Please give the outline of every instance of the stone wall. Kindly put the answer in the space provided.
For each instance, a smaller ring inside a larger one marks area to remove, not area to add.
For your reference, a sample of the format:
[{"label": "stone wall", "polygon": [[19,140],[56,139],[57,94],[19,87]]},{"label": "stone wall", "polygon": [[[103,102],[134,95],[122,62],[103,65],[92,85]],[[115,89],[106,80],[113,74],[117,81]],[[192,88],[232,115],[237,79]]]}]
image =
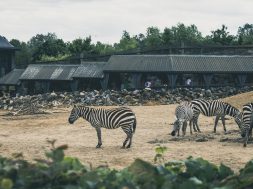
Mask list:
[{"label": "stone wall", "polygon": [[96,90],[88,92],[82,91],[83,92],[63,93],[50,93],[42,94],[31,96],[9,97],[5,96],[0,98],[0,109],[3,109],[13,111],[18,111],[26,106],[31,105],[44,109],[49,109],[53,107],[67,107],[76,104],[91,106],[99,106],[136,105],[152,105],[157,104],[161,105],[170,104],[180,103],[182,101],[188,101],[194,99],[200,98],[205,99],[218,99],[253,90],[253,86],[251,87],[237,88],[230,87],[214,88],[207,89],[195,88],[196,89],[181,88],[166,90],[167,89],[151,90],[143,89],[145,90],[126,91],[128,90],[116,91],[111,90],[103,91],[96,91]]}]

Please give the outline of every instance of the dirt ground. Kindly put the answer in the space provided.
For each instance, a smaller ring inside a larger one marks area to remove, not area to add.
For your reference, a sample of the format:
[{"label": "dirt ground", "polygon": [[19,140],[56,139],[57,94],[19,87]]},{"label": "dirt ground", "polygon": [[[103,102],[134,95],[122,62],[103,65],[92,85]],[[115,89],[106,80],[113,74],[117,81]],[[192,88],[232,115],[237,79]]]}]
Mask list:
[{"label": "dirt ground", "polygon": [[[217,134],[213,134],[214,117],[201,117],[199,122],[202,133],[190,135],[188,127],[186,137],[172,137],[170,134],[175,117],[174,113],[176,105],[165,105],[161,106],[143,106],[131,107],[136,114],[137,118],[137,127],[136,132],[133,138],[133,145],[131,149],[122,149],[120,148],[125,137],[125,135],[121,129],[111,130],[102,129],[102,133],[103,145],[101,149],[96,149],[97,139],[95,130],[84,120],[80,119],[73,125],[68,124],[67,120],[69,115],[70,109],[60,109],[52,110],[51,114],[27,116],[2,116],[7,113],[0,110],[0,149],[1,155],[11,157],[14,153],[23,152],[24,159],[31,160],[38,158],[44,158],[44,152],[48,150],[50,146],[47,142],[47,140],[57,139],[57,145],[68,144],[69,148],[65,153],[69,156],[77,157],[84,163],[90,163],[94,166],[103,165],[108,165],[114,168],[120,169],[132,163],[137,157],[152,162],[155,155],[155,147],[158,145],[166,146],[168,150],[165,155],[165,160],[184,159],[190,156],[197,157],[202,157],[216,164],[224,163],[238,171],[247,161],[253,158],[253,144],[251,141],[247,148],[243,148],[242,140],[239,134],[239,130],[233,119],[229,118],[226,122],[228,133],[224,133],[221,123],[217,126]],[[199,140],[203,142],[195,142]]]}]

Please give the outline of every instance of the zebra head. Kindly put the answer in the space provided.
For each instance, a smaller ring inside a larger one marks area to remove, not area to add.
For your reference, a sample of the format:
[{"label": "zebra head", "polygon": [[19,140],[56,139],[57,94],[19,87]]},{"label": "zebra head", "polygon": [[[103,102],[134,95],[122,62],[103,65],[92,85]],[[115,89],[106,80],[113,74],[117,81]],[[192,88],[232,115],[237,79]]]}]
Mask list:
[{"label": "zebra head", "polygon": [[184,120],[178,119],[174,122],[173,127],[173,131],[171,133],[172,136],[175,136],[176,134],[177,131],[178,133],[180,129],[183,125]]},{"label": "zebra head", "polygon": [[68,120],[70,124],[73,124],[80,116],[80,112],[81,112],[79,107],[75,105],[74,106],[71,112]]}]

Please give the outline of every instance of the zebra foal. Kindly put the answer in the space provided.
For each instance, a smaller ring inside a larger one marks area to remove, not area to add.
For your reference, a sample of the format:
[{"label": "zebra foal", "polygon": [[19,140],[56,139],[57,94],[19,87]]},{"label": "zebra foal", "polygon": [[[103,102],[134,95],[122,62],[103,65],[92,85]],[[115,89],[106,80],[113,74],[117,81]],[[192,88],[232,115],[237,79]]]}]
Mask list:
[{"label": "zebra foal", "polygon": [[240,128],[242,124],[242,115],[240,111],[238,109],[227,103],[219,100],[205,100],[198,99],[191,101],[191,102],[194,114],[193,117],[193,123],[195,127],[196,125],[197,130],[200,132],[198,125],[198,118],[200,114],[202,114],[206,116],[216,116],[214,127],[214,133],[216,133],[216,129],[219,118],[221,118],[224,130],[226,133],[225,120],[225,115],[230,115],[228,116],[234,117],[235,121],[239,127]]},{"label": "zebra foal", "polygon": [[248,142],[248,138],[252,135],[253,121],[253,102],[251,103],[245,104],[243,107],[243,124],[241,128],[241,136],[244,137],[244,147],[246,147]]},{"label": "zebra foal", "polygon": [[[80,117],[81,117],[88,121],[91,125],[91,126],[95,128],[97,133],[98,141],[96,148],[100,148],[102,144],[101,133],[101,128],[111,129],[115,129],[121,127],[126,134],[127,136],[124,142],[123,143],[123,148],[130,148],[132,143],[132,138],[136,128],[136,117],[132,110],[126,107],[122,107],[110,109],[108,109],[92,108],[84,106],[77,106],[75,104],[71,112],[68,120],[70,124],[72,124]],[[126,145],[129,140],[129,142],[127,146]]]},{"label": "zebra foal", "polygon": [[[172,136],[175,136],[177,132],[178,137],[179,135],[180,128],[182,128],[183,135],[185,135],[186,131],[187,123],[188,120],[190,123],[190,132],[192,135],[192,128],[193,110],[190,102],[184,102],[180,104],[176,107],[175,114],[177,119],[174,123],[173,130],[171,133]],[[195,128],[194,129],[195,131]]]}]

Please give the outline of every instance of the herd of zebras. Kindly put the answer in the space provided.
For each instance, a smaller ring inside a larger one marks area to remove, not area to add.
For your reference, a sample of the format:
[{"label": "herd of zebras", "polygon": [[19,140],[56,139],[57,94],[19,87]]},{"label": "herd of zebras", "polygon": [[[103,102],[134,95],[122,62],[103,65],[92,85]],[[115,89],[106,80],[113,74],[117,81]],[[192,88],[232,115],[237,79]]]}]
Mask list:
[{"label": "herd of zebras", "polygon": [[[198,118],[200,114],[207,116],[216,116],[214,127],[214,132],[216,132],[217,123],[221,117],[224,130],[226,133],[225,120],[225,116],[228,115],[234,118],[241,132],[241,136],[244,137],[244,147],[246,147],[249,138],[252,134],[253,122],[253,103],[249,103],[243,106],[243,110],[241,113],[238,109],[227,103],[219,100],[209,100],[211,101],[197,99],[190,102],[184,102],[179,105],[176,109],[175,114],[177,118],[174,123],[173,130],[171,134],[172,136],[179,135],[181,127],[184,136],[186,132],[187,122],[190,121],[190,132],[192,135],[192,125],[195,132],[200,132],[198,124]],[[123,148],[129,148],[131,147],[133,135],[135,131],[137,122],[136,121],[136,117],[134,113],[130,108],[124,107],[115,108],[111,109],[107,109],[93,108],[85,106],[77,106],[75,105],[71,112],[68,120],[70,124],[73,124],[80,116],[86,120],[96,129],[98,140],[97,148],[100,148],[102,144],[101,133],[101,128],[114,129],[121,127],[127,136],[123,143]]]}]

